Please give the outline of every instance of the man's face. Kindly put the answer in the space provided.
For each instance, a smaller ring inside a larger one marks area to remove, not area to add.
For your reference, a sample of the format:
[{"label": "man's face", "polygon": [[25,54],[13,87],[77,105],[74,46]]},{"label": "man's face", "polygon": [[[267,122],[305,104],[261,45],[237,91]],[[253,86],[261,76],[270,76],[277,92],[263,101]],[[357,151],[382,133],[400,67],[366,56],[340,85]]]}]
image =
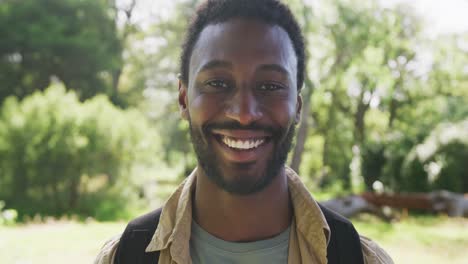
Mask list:
[{"label": "man's face", "polygon": [[297,91],[297,59],[290,38],[282,28],[253,20],[233,19],[226,22],[207,26],[201,33],[193,51],[189,67],[189,81],[187,86],[181,83],[179,90],[179,102],[183,116],[189,120],[192,140],[201,172],[221,188],[230,193],[242,195],[258,192],[268,185],[274,178],[282,172],[293,137],[295,124],[300,116],[301,99]]}]

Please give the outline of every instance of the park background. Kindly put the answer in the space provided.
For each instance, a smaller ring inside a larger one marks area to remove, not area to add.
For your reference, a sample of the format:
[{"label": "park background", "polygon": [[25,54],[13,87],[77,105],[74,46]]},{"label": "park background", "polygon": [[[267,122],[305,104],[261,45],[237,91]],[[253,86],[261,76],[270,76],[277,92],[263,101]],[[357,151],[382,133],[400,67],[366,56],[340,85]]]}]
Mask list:
[{"label": "park background", "polygon": [[[180,119],[177,105],[178,59],[184,32],[198,0],[157,1],[145,0],[0,0],[0,263],[90,263],[105,241],[123,230],[127,220],[159,206],[194,167],[196,163],[187,131],[189,125]],[[304,105],[295,145],[288,162],[300,175],[312,194],[320,200],[372,190],[377,186],[385,192],[429,192],[442,189],[457,193],[468,193],[468,15],[468,0],[433,1],[337,0],[288,0],[303,29],[307,44],[308,68],[302,93]],[[418,212],[412,212],[388,223],[371,215],[362,215],[352,220],[360,232],[374,239],[392,255],[396,263],[466,263],[465,253],[468,249],[468,220]]]}]

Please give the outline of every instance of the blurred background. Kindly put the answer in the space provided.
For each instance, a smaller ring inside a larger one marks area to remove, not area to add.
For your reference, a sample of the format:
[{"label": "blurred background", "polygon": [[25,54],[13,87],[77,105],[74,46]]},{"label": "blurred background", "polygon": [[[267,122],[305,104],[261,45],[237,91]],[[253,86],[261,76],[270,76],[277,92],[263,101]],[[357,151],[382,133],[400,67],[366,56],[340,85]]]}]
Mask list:
[{"label": "blurred background", "polygon": [[[198,0],[0,0],[0,263],[90,263],[106,240],[122,232],[128,220],[159,206],[194,167],[197,161],[191,149],[187,123],[180,119],[177,104],[178,64],[184,32]],[[285,0],[297,16],[307,41],[308,69],[302,94],[304,105],[295,145],[288,162],[300,175],[313,195],[319,200],[335,203],[355,197],[365,197],[366,208],[346,206],[354,210],[351,218],[361,233],[374,239],[392,255],[396,263],[465,263],[468,246],[468,201],[468,5],[468,1],[462,0],[330,0]],[[454,213],[454,204],[440,201],[456,201],[458,211]]]}]

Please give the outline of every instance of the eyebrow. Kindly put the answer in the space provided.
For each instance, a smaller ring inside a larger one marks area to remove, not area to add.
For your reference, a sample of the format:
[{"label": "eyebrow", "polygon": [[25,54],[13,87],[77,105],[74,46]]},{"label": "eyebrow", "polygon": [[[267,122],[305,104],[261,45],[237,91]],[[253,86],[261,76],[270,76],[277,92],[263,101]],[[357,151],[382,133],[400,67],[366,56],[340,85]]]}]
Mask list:
[{"label": "eyebrow", "polygon": [[200,69],[199,72],[202,72],[210,70],[217,68],[221,68],[232,69],[233,67],[232,63],[226,61],[220,60],[212,60],[203,65]]},{"label": "eyebrow", "polygon": [[[208,71],[217,68],[223,68],[231,70],[233,69],[233,65],[231,62],[220,60],[213,60],[208,62],[201,67],[199,71],[200,72]],[[286,70],[283,66],[276,64],[262,64],[255,70],[258,71],[271,71],[279,73],[288,77],[289,77],[290,74],[288,70]]]},{"label": "eyebrow", "polygon": [[263,64],[256,70],[259,71],[272,71],[277,72],[281,74],[285,75],[288,77],[290,76],[289,71],[284,68],[283,66],[276,64]]}]

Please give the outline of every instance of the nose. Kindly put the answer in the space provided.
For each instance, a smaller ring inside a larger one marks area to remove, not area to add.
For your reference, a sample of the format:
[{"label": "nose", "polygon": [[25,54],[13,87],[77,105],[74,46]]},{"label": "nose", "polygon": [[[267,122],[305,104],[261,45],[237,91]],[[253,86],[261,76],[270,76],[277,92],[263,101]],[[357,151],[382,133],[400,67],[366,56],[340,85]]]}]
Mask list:
[{"label": "nose", "polygon": [[232,97],[227,106],[225,112],[227,117],[231,119],[235,120],[242,125],[247,125],[252,123],[262,118],[263,115],[258,103],[257,99],[250,89],[239,89]]}]

